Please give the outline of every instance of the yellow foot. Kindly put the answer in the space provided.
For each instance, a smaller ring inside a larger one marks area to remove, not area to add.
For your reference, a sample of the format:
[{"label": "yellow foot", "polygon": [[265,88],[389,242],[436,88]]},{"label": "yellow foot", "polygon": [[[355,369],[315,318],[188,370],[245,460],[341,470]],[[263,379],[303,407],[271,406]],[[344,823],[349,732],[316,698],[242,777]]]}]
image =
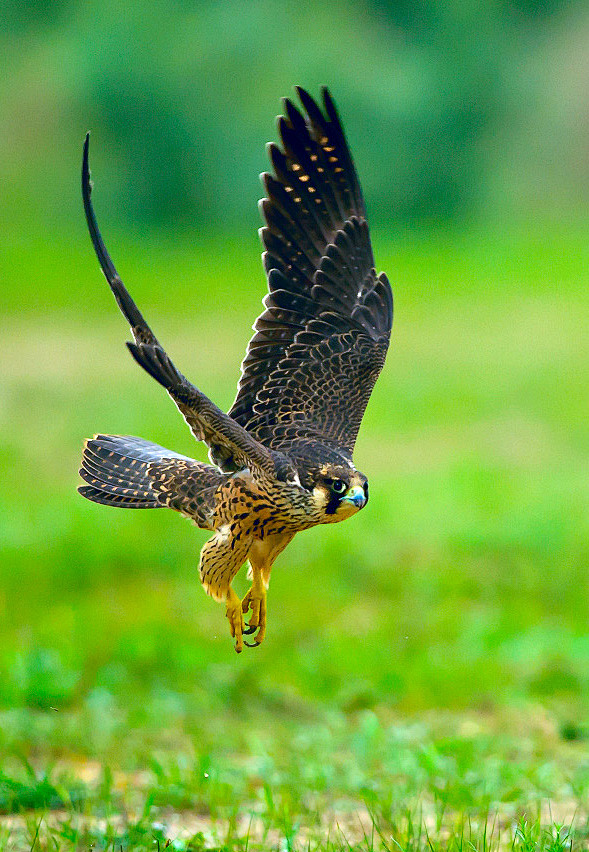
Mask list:
[{"label": "yellow foot", "polygon": [[242,601],[241,608],[245,614],[251,609],[251,615],[248,625],[248,629],[244,631],[247,634],[252,634],[257,630],[253,643],[245,642],[248,647],[255,647],[261,644],[265,636],[266,628],[266,590],[261,581],[257,583],[255,579],[252,586]]},{"label": "yellow foot", "polygon": [[235,651],[240,654],[243,649],[243,629],[244,625],[242,611],[242,605],[240,599],[232,588],[229,588],[226,604],[226,616],[229,621],[231,635],[235,640]]}]

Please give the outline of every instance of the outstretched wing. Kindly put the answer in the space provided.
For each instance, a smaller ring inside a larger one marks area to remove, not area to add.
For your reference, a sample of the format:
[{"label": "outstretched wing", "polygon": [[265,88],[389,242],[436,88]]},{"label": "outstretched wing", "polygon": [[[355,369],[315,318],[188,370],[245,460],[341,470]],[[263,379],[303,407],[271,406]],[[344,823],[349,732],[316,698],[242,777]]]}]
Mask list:
[{"label": "outstretched wing", "polygon": [[277,120],[283,149],[271,143],[268,148],[275,175],[262,175],[267,197],[260,203],[266,226],[261,229],[269,292],[263,301],[266,309],[254,324],[255,335],[248,345],[236,398],[229,414],[258,440],[275,449],[318,440],[339,447],[351,456],[366,404],[386,358],[392,322],[392,291],[385,275],[376,273],[361,189],[337,112],[327,89],[323,89],[323,111],[304,89],[296,88],[306,115],[285,98],[285,114]]},{"label": "outstretched wing", "polygon": [[88,161],[89,133],[84,143],[82,174],[82,191],[85,213],[93,245],[102,270],[122,312],[130,324],[135,343],[126,343],[136,361],[154,378],[165,387],[183,415],[196,438],[205,442],[218,459],[231,459],[233,465],[239,468],[248,467],[257,467],[271,473],[275,472],[276,457],[240,425],[216,406],[209,398],[193,385],[180,373],[156,338],[125,287],[107,251],[98,228],[91,201],[91,185]]}]

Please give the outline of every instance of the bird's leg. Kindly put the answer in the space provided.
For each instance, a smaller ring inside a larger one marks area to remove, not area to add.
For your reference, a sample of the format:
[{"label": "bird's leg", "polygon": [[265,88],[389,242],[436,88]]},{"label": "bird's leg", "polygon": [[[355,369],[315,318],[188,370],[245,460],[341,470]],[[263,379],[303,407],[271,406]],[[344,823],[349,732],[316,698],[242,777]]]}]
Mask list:
[{"label": "bird's leg", "polygon": [[241,606],[243,613],[247,613],[251,609],[251,615],[248,625],[248,629],[244,631],[247,635],[253,633],[257,630],[253,645],[248,642],[244,643],[251,647],[261,644],[265,636],[266,628],[266,585],[263,578],[261,569],[258,565],[252,564],[252,571],[253,579],[252,586],[243,599]]},{"label": "bird's leg", "polygon": [[231,582],[246,558],[251,545],[251,538],[225,524],[221,526],[202,548],[199,569],[201,581],[206,591],[218,601],[226,603],[226,615],[229,622],[231,634],[235,639],[235,649],[239,654],[243,649],[243,618],[240,599],[231,586]]},{"label": "bird's leg", "polygon": [[242,604],[238,596],[231,586],[229,586],[226,601],[226,616],[229,621],[231,635],[235,640],[235,649],[238,654],[243,650],[243,625]]}]

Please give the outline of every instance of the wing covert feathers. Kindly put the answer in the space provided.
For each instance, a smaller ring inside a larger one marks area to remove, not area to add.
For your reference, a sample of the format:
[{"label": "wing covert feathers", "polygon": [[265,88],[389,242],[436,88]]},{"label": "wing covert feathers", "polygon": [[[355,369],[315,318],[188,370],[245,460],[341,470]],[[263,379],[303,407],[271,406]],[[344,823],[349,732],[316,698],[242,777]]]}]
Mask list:
[{"label": "wing covert feathers", "polygon": [[263,260],[268,279],[268,294],[264,300],[265,309],[254,325],[255,332],[247,351],[231,416],[260,440],[276,450],[306,439],[336,441],[350,456],[368,398],[385,359],[392,322],[392,292],[385,274],[376,274],[362,191],[338,115],[328,90],[323,89],[323,109],[302,88],[296,88],[304,111],[299,110],[290,99],[284,99],[284,115],[277,120],[282,147],[270,143],[268,150],[274,173],[261,175],[267,196],[260,204],[266,224],[260,231],[264,247]]}]

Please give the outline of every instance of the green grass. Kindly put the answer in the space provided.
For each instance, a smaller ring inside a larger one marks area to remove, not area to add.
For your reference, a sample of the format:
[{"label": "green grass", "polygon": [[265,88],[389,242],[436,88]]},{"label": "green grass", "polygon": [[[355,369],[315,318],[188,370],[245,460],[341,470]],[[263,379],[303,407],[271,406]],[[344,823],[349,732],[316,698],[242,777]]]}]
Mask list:
[{"label": "green grass", "polygon": [[[589,836],[589,638],[589,536],[587,271],[589,267],[588,228],[572,228],[475,228],[459,233],[408,234],[376,239],[378,262],[394,283],[396,316],[391,352],[367,413],[356,451],[356,462],[370,477],[371,501],[366,510],[347,523],[300,534],[276,564],[270,589],[268,639],[258,650],[235,656],[221,607],[203,595],[197,576],[198,551],[207,536],[166,512],[119,512],[84,502],[75,492],[81,442],[96,431],[137,434],[204,459],[166,395],[135,367],[122,346],[128,332],[99,273],[81,226],[70,240],[56,233],[50,246],[13,237],[1,255],[3,340],[0,412],[0,812],[0,847],[10,849],[154,849],[174,839],[175,848],[394,849],[586,849]],[[158,235],[113,234],[107,240],[125,281],[182,370],[226,408],[232,401],[237,371],[264,290],[255,238],[178,236],[174,244]]]},{"label": "green grass", "polygon": [[165,710],[159,724],[167,724],[167,742],[137,755],[135,767],[121,772],[119,759],[100,763],[70,756],[68,766],[39,779],[29,767],[12,762],[12,774],[25,780],[0,779],[1,808],[14,812],[3,823],[28,849],[38,828],[42,848],[74,849],[152,849],[170,839],[177,849],[201,848],[195,835],[203,834],[208,846],[228,848],[365,849],[453,849],[571,849],[584,849],[589,833],[585,803],[589,786],[583,763],[586,754],[579,744],[563,742],[543,714],[497,716],[466,714],[457,722],[455,715],[437,714],[435,719],[383,719],[369,709],[351,716],[338,711],[297,713],[293,701],[287,711],[271,706],[254,713],[225,714],[225,724],[201,735],[179,735]]}]

